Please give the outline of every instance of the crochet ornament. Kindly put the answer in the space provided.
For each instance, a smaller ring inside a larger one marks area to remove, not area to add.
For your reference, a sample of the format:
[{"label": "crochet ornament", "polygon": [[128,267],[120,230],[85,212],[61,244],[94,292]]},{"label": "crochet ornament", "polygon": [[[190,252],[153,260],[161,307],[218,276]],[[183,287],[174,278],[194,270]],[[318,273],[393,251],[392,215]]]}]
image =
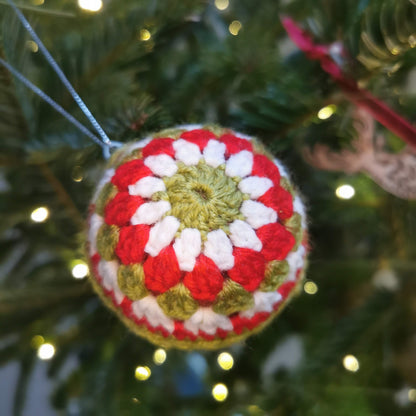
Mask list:
[{"label": "crochet ornament", "polygon": [[108,307],[114,311],[131,330],[158,345],[183,349],[216,349],[232,344],[260,330],[276,316],[295,292],[302,279],[306,253],[306,234],[304,206],[290,184],[286,170],[261,145],[247,136],[217,127],[184,126],[161,132],[141,141],[121,147],[112,157],[95,194],[90,209],[88,247],[93,273],[92,282],[95,289]]}]

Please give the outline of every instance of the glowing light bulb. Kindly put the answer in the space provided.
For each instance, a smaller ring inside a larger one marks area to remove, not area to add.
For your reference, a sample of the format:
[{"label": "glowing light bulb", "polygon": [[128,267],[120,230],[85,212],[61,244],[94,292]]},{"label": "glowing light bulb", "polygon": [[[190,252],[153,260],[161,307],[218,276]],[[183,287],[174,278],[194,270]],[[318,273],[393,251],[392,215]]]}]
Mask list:
[{"label": "glowing light bulb", "polygon": [[237,36],[242,27],[241,21],[235,20],[229,25],[229,31],[232,35]]},{"label": "glowing light bulb", "polygon": [[33,40],[29,40],[26,42],[26,46],[31,52],[35,53],[38,52],[39,48],[36,42],[32,41]]},{"label": "glowing light bulb", "polygon": [[304,291],[308,294],[313,295],[317,293],[318,291],[318,287],[316,283],[312,281],[306,281],[304,285]]},{"label": "glowing light bulb", "polygon": [[76,260],[73,262],[72,273],[73,277],[76,279],[81,279],[85,278],[88,274],[89,273],[89,269],[87,264],[81,260]]},{"label": "glowing light bulb", "polygon": [[156,365],[160,365],[164,363],[166,360],[167,355],[165,350],[161,348],[160,348],[156,350],[155,351],[153,355],[153,360]]},{"label": "glowing light bulb", "polygon": [[317,115],[319,119],[324,120],[328,119],[329,118],[333,115],[336,110],[336,106],[334,105],[329,105],[320,109]]},{"label": "glowing light bulb", "polygon": [[222,402],[223,401],[227,398],[228,394],[228,389],[225,384],[219,383],[215,385],[214,386],[212,390],[212,395],[216,401]]},{"label": "glowing light bulb", "polygon": [[348,355],[346,355],[343,359],[343,364],[345,369],[351,372],[357,372],[359,369],[359,362],[355,356],[350,354]]},{"label": "glowing light bulb", "polygon": [[55,346],[50,343],[44,343],[40,345],[37,351],[37,356],[42,360],[50,360],[55,354]]},{"label": "glowing light bulb", "polygon": [[151,39],[151,34],[149,30],[145,29],[141,29],[140,32],[139,37],[141,41],[147,41]]},{"label": "glowing light bulb", "polygon": [[44,337],[40,335],[36,335],[32,337],[30,344],[32,347],[33,348],[38,349],[41,345],[45,343]]},{"label": "glowing light bulb", "polygon": [[47,208],[45,207],[40,207],[31,212],[31,217],[32,221],[40,223],[40,222],[44,222],[48,217],[49,216],[49,212]]},{"label": "glowing light bulb", "polygon": [[78,0],[78,4],[81,9],[91,12],[97,12],[101,9],[103,5],[102,0]]},{"label": "glowing light bulb", "polygon": [[73,181],[76,182],[81,182],[84,178],[83,174],[83,170],[81,166],[77,165],[73,168],[71,175]]},{"label": "glowing light bulb", "polygon": [[410,401],[414,403],[416,403],[416,389],[412,388],[413,389],[409,389],[408,393],[408,397],[409,401]]},{"label": "glowing light bulb", "polygon": [[219,10],[224,10],[228,8],[229,6],[229,0],[215,0],[215,7]]},{"label": "glowing light bulb", "polygon": [[36,6],[38,6],[44,4],[44,0],[31,0],[31,3]]},{"label": "glowing light bulb", "polygon": [[224,370],[229,370],[233,367],[234,363],[234,361],[232,355],[226,352],[222,352],[224,353],[219,354],[217,358],[217,361],[220,367]]},{"label": "glowing light bulb", "polygon": [[148,379],[151,375],[151,371],[149,367],[145,366],[137,366],[135,370],[135,377],[137,380],[144,381]]},{"label": "glowing light bulb", "polygon": [[355,190],[351,185],[345,184],[338,187],[335,192],[336,196],[341,199],[351,199],[355,194]]}]

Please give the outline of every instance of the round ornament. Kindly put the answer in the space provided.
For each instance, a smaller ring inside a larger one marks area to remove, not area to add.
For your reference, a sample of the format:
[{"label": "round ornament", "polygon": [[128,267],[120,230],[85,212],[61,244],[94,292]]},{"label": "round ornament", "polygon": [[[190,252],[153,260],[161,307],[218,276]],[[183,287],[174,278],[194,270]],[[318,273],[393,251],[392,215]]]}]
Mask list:
[{"label": "round ornament", "polygon": [[90,207],[88,242],[88,251],[93,273],[91,280],[97,293],[131,330],[158,345],[183,349],[216,349],[232,344],[260,330],[276,316],[296,291],[302,281],[306,258],[306,219],[303,204],[291,184],[283,166],[256,140],[228,129],[209,126],[183,126],[160,132],[138,142],[125,145],[114,153],[97,188]]}]

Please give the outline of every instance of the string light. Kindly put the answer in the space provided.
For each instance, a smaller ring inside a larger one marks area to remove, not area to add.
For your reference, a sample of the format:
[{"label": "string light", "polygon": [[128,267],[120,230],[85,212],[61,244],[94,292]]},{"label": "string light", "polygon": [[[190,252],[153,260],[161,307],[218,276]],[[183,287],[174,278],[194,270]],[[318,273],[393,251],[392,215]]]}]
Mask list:
[{"label": "string light", "polygon": [[320,109],[317,115],[319,119],[324,120],[328,119],[329,118],[333,115],[336,110],[336,106],[332,104],[330,105],[329,105]]},{"label": "string light", "polygon": [[215,385],[214,386],[212,390],[212,395],[216,401],[222,402],[222,401],[226,400],[226,399],[228,395],[228,389],[225,384],[219,383]]},{"label": "string light", "polygon": [[88,275],[89,271],[88,265],[83,261],[81,260],[76,260],[72,262],[72,274],[75,279],[82,279],[86,277]]},{"label": "string light", "polygon": [[242,27],[241,21],[235,20],[229,25],[229,31],[232,35],[237,36]]},{"label": "string light", "polygon": [[160,348],[156,350],[155,351],[153,355],[153,360],[156,365],[160,365],[164,363],[166,360],[167,355],[165,350],[161,348]]},{"label": "string light", "polygon": [[215,0],[215,7],[219,10],[226,10],[229,6],[229,0]]},{"label": "string light", "polygon": [[78,4],[81,9],[92,12],[97,12],[101,9],[103,5],[102,0],[78,0]]},{"label": "string light", "polygon": [[35,53],[38,52],[39,48],[36,42],[32,41],[33,40],[29,40],[26,42],[26,46],[31,52]]},{"label": "string light", "polygon": [[408,393],[408,397],[409,401],[410,401],[414,403],[416,403],[416,389],[412,388],[413,389],[409,389]]},{"label": "string light", "polygon": [[48,218],[49,214],[49,212],[47,208],[45,207],[39,207],[32,211],[30,218],[31,216],[32,221],[39,223],[43,222]]},{"label": "string light", "polygon": [[318,287],[316,283],[312,281],[306,281],[304,285],[304,289],[305,293],[310,294],[308,295],[313,295],[317,293],[318,291]]},{"label": "string light", "polygon": [[350,354],[348,355],[346,355],[343,359],[343,365],[345,369],[351,372],[357,372],[359,369],[359,362],[355,356]]},{"label": "string light", "polygon": [[144,381],[148,379],[151,375],[151,371],[149,367],[145,366],[137,366],[135,370],[135,377],[137,380]]},{"label": "string light", "polygon": [[44,0],[31,0],[31,3],[36,6],[42,5],[44,4]]},{"label": "string light", "polygon": [[40,345],[37,351],[37,356],[42,360],[50,360],[55,354],[55,346],[50,343],[44,343]]},{"label": "string light", "polygon": [[40,335],[36,335],[32,337],[30,344],[32,348],[38,349],[41,345],[45,343],[44,337]]},{"label": "string light", "polygon": [[220,353],[217,358],[217,361],[220,367],[224,370],[229,370],[233,367],[234,363],[234,361],[232,355],[227,352],[222,352],[224,353]]},{"label": "string light", "polygon": [[151,34],[149,30],[145,29],[141,29],[140,32],[139,37],[141,41],[147,41],[151,39]]},{"label": "string light", "polygon": [[355,190],[351,185],[345,184],[338,187],[337,188],[335,192],[336,196],[341,199],[351,199],[355,194]]},{"label": "string light", "polygon": [[84,179],[83,174],[83,170],[81,166],[77,165],[72,169],[71,177],[74,182],[80,182]]}]

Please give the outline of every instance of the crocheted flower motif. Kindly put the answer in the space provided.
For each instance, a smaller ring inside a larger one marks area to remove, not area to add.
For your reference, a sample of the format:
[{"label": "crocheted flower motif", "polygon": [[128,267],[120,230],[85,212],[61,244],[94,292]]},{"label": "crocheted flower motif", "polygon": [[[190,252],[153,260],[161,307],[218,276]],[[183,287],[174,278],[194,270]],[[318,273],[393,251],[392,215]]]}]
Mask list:
[{"label": "crocheted flower motif", "polygon": [[93,286],[106,302],[132,330],[159,345],[183,348],[219,348],[244,338],[269,322],[279,311],[301,280],[306,256],[305,214],[302,202],[291,187],[286,170],[253,139],[226,129],[194,126],[187,126],[163,132],[131,145],[126,145],[113,156],[93,199],[89,224],[89,253],[94,273]]}]

